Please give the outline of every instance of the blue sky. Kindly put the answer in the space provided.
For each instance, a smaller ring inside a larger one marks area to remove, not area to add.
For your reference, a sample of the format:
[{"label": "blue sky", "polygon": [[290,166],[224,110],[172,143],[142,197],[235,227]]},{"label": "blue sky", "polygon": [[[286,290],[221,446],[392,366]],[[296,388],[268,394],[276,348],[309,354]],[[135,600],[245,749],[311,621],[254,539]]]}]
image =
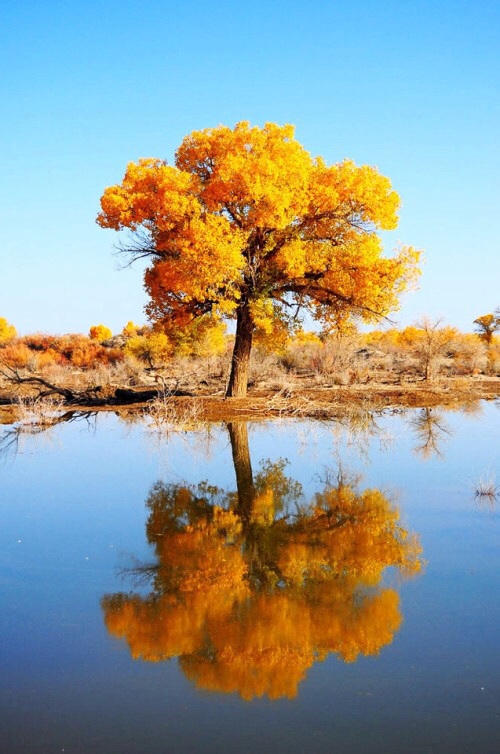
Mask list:
[{"label": "blue sky", "polygon": [[145,323],[141,267],[122,269],[112,250],[118,239],[113,231],[100,229],[94,222],[103,188],[121,181],[127,162],[143,157],[172,158],[183,137],[192,130],[247,120],[259,126],[268,121],[295,124],[297,139],[312,153],[332,164],[346,157],[376,166],[391,179],[402,200],[399,229],[383,236],[388,252],[401,241],[426,251],[419,291],[406,295],[395,318],[402,327],[425,314],[470,332],[474,318],[500,305],[500,243],[497,223],[500,201],[500,3],[496,0],[418,1],[362,0],[358,2],[274,0],[240,4],[233,2],[101,1],[3,0],[0,21],[0,118],[2,243],[0,249],[0,311],[20,332],[87,332],[92,324],[103,323],[118,333],[128,320]]}]

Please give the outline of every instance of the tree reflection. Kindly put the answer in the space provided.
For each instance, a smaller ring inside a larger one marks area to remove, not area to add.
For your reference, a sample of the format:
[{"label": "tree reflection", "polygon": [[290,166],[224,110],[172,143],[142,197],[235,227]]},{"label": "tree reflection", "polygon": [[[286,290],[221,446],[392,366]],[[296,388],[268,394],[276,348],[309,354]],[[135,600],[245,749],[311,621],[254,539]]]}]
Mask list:
[{"label": "tree reflection", "polygon": [[427,459],[433,456],[442,456],[441,445],[445,439],[451,435],[451,431],[443,415],[443,411],[435,408],[428,407],[424,407],[415,412],[409,423],[410,427],[414,432],[416,439],[415,453]]},{"label": "tree reflection", "polygon": [[107,628],[113,636],[126,639],[133,657],[154,662],[177,657],[184,672],[199,688],[240,694],[245,699],[266,695],[272,698],[293,697],[309,666],[333,653],[350,663],[360,655],[373,655],[390,642],[401,623],[398,594],[382,585],[383,572],[390,565],[409,575],[421,569],[419,542],[399,524],[398,513],[378,489],[359,490],[355,480],[348,480],[343,473],[324,483],[324,489],[307,502],[300,484],[285,475],[286,461],[265,462],[255,475],[252,470],[245,423],[228,424],[238,490],[226,492],[205,482],[195,485],[155,484],[148,498],[147,539],[155,549],[155,564],[131,570],[134,575],[145,578],[151,587],[147,597],[137,593],[107,595],[101,600]]}]

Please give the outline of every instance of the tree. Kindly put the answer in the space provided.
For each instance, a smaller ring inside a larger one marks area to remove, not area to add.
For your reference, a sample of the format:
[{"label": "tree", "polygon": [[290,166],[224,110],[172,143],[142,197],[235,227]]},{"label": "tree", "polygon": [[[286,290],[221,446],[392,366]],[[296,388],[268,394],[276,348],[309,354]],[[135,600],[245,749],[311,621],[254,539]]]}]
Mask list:
[{"label": "tree", "polygon": [[416,436],[417,442],[414,452],[426,459],[434,455],[438,457],[442,455],[440,447],[443,440],[447,436],[451,435],[451,431],[444,418],[442,412],[438,409],[430,407],[424,407],[415,412],[409,421],[409,426],[414,432]]},{"label": "tree", "polygon": [[112,337],[112,333],[111,329],[106,326],[102,324],[98,324],[90,327],[89,335],[90,339],[99,341],[100,342],[110,339]]},{"label": "tree", "polygon": [[494,333],[500,329],[500,308],[493,313],[483,315],[475,319],[473,323],[475,326],[475,331],[480,339],[488,346],[490,346],[493,340]]},{"label": "tree", "polygon": [[185,137],[176,154],[174,167],[159,159],[143,159],[128,165],[123,182],[105,189],[97,224],[115,230],[130,229],[131,242],[120,247],[131,259],[146,258],[151,262],[145,273],[145,287],[150,299],[145,311],[152,321],[168,329],[203,315],[236,319],[236,333],[227,396],[246,395],[250,353],[255,332],[293,331],[306,309],[327,327],[345,327],[351,319],[376,320],[397,308],[399,295],[416,279],[419,251],[403,246],[393,258],[383,258],[383,247],[377,231],[396,228],[399,199],[388,180],[374,168],[347,160],[329,167],[320,157],[313,159],[294,137],[294,127],[268,123],[261,129],[243,121],[232,129],[224,126],[193,132]]},{"label": "tree", "polygon": [[125,353],[147,364],[149,368],[154,369],[162,365],[169,359],[172,354],[173,348],[171,341],[165,333],[159,332],[150,332],[150,333],[129,338],[125,346]]},{"label": "tree", "polygon": [[445,354],[449,349],[451,344],[458,334],[457,330],[449,326],[441,326],[442,322],[442,318],[438,318],[434,321],[424,315],[419,321],[415,323],[415,329],[412,328],[412,336],[408,339],[414,338],[413,347],[422,364],[425,381],[432,381],[435,375],[436,367],[439,357]]},{"label": "tree", "polygon": [[139,326],[136,325],[133,321],[129,320],[122,330],[122,335],[128,338],[138,335]]},{"label": "tree", "polygon": [[17,334],[16,329],[13,325],[9,324],[8,320],[4,317],[0,317],[0,344],[5,343],[15,338]]},{"label": "tree", "polygon": [[286,461],[264,462],[257,473],[253,474],[246,423],[228,424],[237,490],[222,490],[204,481],[196,485],[156,483],[148,498],[147,538],[155,553],[155,562],[132,570],[143,587],[149,582],[150,594],[128,592],[105,595],[101,601],[107,628],[112,635],[126,640],[133,657],[155,662],[177,657],[183,671],[199,688],[238,693],[245,699],[266,695],[272,698],[295,697],[298,685],[312,665],[333,653],[350,663],[360,655],[376,655],[391,641],[401,622],[398,593],[384,584],[384,571],[391,567],[408,576],[421,568],[421,549],[417,538],[401,526],[398,513],[378,489],[361,490],[341,472],[326,481],[324,489],[307,502],[300,484],[285,474]]}]

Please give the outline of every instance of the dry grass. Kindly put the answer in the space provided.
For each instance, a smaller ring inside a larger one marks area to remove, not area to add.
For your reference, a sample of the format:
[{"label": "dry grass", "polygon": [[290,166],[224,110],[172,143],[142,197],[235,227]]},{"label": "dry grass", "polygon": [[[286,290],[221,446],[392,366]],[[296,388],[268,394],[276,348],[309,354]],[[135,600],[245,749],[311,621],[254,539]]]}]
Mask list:
[{"label": "dry grass", "polygon": [[489,469],[485,474],[480,477],[474,486],[474,493],[476,498],[490,502],[495,502],[500,495],[500,487],[497,485],[496,480],[495,472]]},{"label": "dry grass", "polygon": [[[377,347],[369,346],[359,348],[360,343],[354,338],[330,343],[327,348],[311,342],[291,352],[286,359],[255,349],[252,355],[248,398],[226,401],[224,396],[229,365],[227,354],[216,358],[186,358],[174,360],[155,370],[146,369],[135,360],[128,359],[113,365],[96,364],[91,370],[49,365],[35,373],[51,383],[78,392],[100,389],[95,395],[103,399],[102,404],[111,404],[116,388],[135,390],[154,389],[166,396],[154,402],[135,406],[132,411],[149,413],[155,426],[188,425],[197,419],[224,420],[227,416],[240,417],[294,416],[327,417],[348,406],[379,408],[398,406],[426,406],[471,404],[481,399],[497,399],[500,395],[500,376],[475,374],[468,376],[444,369],[432,384],[423,380],[417,362],[410,354],[384,352]],[[28,411],[41,389],[29,384],[14,385],[3,379],[0,367],[0,404],[22,399],[25,405],[18,408],[21,413]],[[166,394],[171,390],[183,391],[196,397],[178,400]],[[0,407],[0,421],[11,421],[12,407]],[[41,414],[57,410],[54,403],[39,410]],[[24,369],[27,375],[36,375]]]},{"label": "dry grass", "polygon": [[202,419],[202,409],[200,401],[196,398],[186,398],[181,401],[174,397],[163,395],[149,403],[147,412],[149,420],[149,427],[155,432],[162,433],[166,433],[175,428],[177,430],[186,430],[191,429],[199,424]]},{"label": "dry grass", "polygon": [[61,396],[55,396],[37,400],[31,397],[23,397],[19,396],[17,402],[16,418],[20,425],[30,425],[42,427],[48,427],[53,425],[55,417],[59,415],[64,408],[64,401]]}]

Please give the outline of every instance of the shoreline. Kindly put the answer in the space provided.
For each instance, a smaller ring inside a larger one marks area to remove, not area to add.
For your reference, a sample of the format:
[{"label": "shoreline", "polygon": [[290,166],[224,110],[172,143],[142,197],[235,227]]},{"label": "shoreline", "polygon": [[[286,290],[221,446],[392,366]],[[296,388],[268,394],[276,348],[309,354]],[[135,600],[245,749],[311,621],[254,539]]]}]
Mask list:
[{"label": "shoreline", "polygon": [[[159,395],[156,401],[132,401],[128,403],[113,403],[112,399],[100,405],[90,403],[74,405],[68,403],[60,405],[60,411],[112,411],[118,414],[147,414],[153,411],[160,413],[164,407],[166,420],[182,423],[186,417],[204,422],[261,420],[282,417],[296,417],[326,419],[353,410],[378,411],[392,409],[439,407],[451,409],[470,405],[483,400],[490,401],[500,400],[500,377],[481,378],[447,378],[435,383],[368,384],[344,386],[291,385],[285,389],[250,389],[245,398],[224,398],[222,392],[208,394],[200,392],[191,396]],[[19,420],[19,412],[15,404],[18,393],[10,390],[7,399],[12,403],[0,406],[0,424],[11,424]]]}]

